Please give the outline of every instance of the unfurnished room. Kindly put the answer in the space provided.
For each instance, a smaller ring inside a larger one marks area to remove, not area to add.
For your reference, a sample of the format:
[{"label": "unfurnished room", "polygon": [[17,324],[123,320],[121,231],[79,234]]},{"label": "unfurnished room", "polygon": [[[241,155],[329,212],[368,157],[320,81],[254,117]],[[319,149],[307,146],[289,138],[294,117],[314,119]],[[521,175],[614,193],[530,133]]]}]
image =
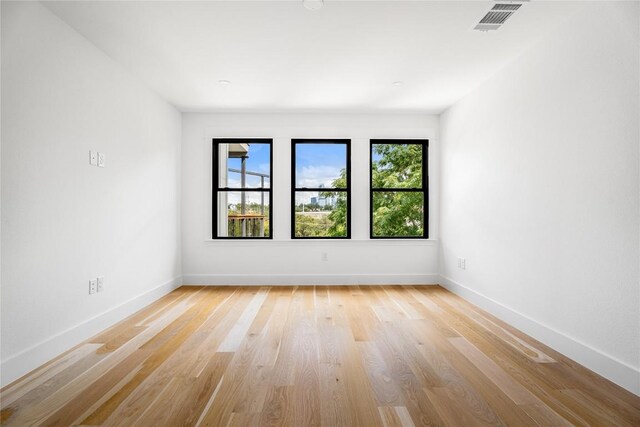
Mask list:
[{"label": "unfurnished room", "polygon": [[0,267],[0,425],[5,426],[402,426],[640,426],[640,1],[454,0],[0,1],[1,36]]}]

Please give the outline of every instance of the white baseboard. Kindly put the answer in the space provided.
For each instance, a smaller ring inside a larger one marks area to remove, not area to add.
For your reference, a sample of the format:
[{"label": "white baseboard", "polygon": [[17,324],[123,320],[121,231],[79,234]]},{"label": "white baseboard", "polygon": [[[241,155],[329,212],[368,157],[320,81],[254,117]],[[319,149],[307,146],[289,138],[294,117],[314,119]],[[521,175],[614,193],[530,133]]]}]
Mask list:
[{"label": "white baseboard", "polygon": [[389,274],[385,275],[367,274],[247,274],[183,274],[183,284],[204,285],[327,285],[358,284],[435,284],[439,282],[440,276],[436,274]]},{"label": "white baseboard", "polygon": [[180,286],[182,282],[180,277],[176,277],[142,294],[132,298],[115,307],[82,322],[24,350],[4,360],[0,364],[1,377],[0,381],[2,387],[8,384],[41,365],[78,344],[86,340],[160,298]]},{"label": "white baseboard", "polygon": [[640,396],[640,370],[620,361],[615,358],[574,339],[552,328],[542,324],[530,318],[445,276],[441,276],[440,284],[450,291],[460,296],[527,334],[539,341],[635,394]]}]

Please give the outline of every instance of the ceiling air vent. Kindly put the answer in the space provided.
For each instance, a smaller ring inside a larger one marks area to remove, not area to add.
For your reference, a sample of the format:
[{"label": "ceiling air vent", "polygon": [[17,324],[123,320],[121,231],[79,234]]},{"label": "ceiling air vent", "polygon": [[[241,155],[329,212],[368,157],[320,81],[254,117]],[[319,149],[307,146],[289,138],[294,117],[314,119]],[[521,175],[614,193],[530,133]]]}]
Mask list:
[{"label": "ceiling air vent", "polygon": [[513,4],[497,4],[493,6],[492,11],[515,11],[519,9],[522,5],[520,4],[515,4],[511,3]]},{"label": "ceiling air vent", "polygon": [[507,20],[512,15],[523,5],[519,3],[498,3],[493,6],[491,10],[486,13],[486,14],[474,28],[476,30],[485,31],[496,30],[502,26]]}]

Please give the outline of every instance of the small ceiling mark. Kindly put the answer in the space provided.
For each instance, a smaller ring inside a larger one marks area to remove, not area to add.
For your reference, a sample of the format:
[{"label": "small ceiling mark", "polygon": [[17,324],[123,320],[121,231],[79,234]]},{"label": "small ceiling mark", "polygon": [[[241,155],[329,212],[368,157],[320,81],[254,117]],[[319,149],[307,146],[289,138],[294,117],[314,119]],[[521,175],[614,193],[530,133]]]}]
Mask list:
[{"label": "small ceiling mark", "polygon": [[324,2],[322,1],[324,0],[303,0],[303,6],[307,9],[311,11],[315,11],[323,7]]}]

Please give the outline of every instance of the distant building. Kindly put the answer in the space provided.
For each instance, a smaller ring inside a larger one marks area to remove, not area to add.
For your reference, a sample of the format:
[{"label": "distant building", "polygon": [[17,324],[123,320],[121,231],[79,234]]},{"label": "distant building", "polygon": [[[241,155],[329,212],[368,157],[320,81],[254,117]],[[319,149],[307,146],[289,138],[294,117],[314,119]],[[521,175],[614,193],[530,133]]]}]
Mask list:
[{"label": "distant building", "polygon": [[316,197],[311,197],[310,200],[310,204],[318,204],[318,198]]},{"label": "distant building", "polygon": [[336,196],[332,195],[328,197],[320,196],[318,199],[318,205],[323,206],[330,206],[332,207],[336,205],[336,200],[337,202]]}]

